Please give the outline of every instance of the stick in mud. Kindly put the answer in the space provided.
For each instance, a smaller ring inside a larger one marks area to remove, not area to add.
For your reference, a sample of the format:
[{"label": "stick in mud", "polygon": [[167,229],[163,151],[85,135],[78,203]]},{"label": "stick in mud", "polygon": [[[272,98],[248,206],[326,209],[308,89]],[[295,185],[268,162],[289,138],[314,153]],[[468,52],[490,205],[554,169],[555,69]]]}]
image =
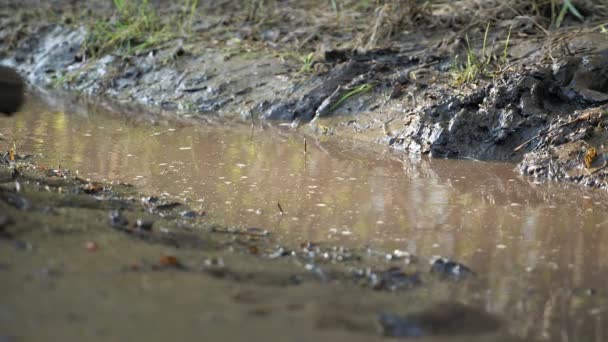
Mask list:
[{"label": "stick in mud", "polygon": [[595,110],[570,120],[549,130],[545,132],[542,132],[529,139],[517,147],[512,151],[516,152],[527,146],[531,142],[545,135],[551,134],[557,130],[567,126],[571,124],[579,122],[585,120],[590,120],[593,118],[593,114],[597,114],[597,120],[601,119],[604,115],[608,114],[608,112],[604,111],[596,112]]},{"label": "stick in mud", "polygon": [[304,152],[306,155],[307,151],[307,141],[305,137],[304,139]]},{"label": "stick in mud", "polygon": [[280,202],[277,202],[277,205],[279,210],[279,214],[282,216],[284,213],[284,212],[281,206]]}]

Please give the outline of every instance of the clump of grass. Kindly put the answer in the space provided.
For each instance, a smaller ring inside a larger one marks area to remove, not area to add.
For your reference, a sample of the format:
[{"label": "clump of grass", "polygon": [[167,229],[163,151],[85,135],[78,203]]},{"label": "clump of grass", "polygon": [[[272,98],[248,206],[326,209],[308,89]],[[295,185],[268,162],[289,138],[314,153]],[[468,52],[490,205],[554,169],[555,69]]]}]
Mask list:
[{"label": "clump of grass", "polygon": [[465,40],[467,44],[467,58],[466,63],[463,67],[456,71],[454,75],[456,84],[459,85],[472,82],[480,75],[484,76],[488,75],[488,69],[491,59],[491,53],[486,54],[487,40],[490,24],[488,23],[485,31],[481,53],[481,57],[477,57],[472,47],[471,47],[468,35],[465,35]]},{"label": "clump of grass", "polygon": [[301,63],[302,61],[302,65],[299,71],[302,74],[309,73],[312,71],[314,62],[313,57],[314,59],[314,53],[310,53],[300,58]]},{"label": "clump of grass", "polygon": [[487,49],[487,42],[490,25],[488,22],[484,35],[480,58],[477,56],[470,44],[468,35],[464,35],[467,46],[467,58],[466,63],[462,66],[458,65],[458,55],[453,66],[453,74],[456,85],[460,85],[472,82],[481,77],[497,76],[502,72],[507,64],[508,53],[513,25],[510,26],[507,35],[501,57],[495,56],[492,49]]},{"label": "clump of grass", "polygon": [[114,5],[116,9],[116,14],[110,21],[98,20],[93,24],[85,41],[84,49],[87,56],[95,57],[102,54],[115,51],[120,51],[128,53],[140,51],[166,40],[172,37],[170,30],[165,26],[163,26],[159,17],[155,9],[149,4],[148,0],[134,1],[136,0],[114,0]]},{"label": "clump of grass", "polygon": [[182,30],[191,33],[195,18],[198,6],[198,0],[184,0],[182,8],[182,14],[184,21],[183,20]]},{"label": "clump of grass", "polygon": [[[563,0],[562,8],[557,16],[553,22],[554,26],[559,29],[567,13],[571,14],[583,22],[584,18],[577,8],[573,4],[571,0]],[[552,0],[552,8],[554,8],[556,0]]]}]

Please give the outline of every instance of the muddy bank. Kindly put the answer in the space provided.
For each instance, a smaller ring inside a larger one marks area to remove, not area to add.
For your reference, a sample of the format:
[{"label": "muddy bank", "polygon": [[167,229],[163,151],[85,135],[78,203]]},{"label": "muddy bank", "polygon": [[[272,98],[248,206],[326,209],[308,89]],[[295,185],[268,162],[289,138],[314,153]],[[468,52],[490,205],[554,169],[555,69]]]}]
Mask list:
[{"label": "muddy bank", "polygon": [[[33,85],[61,87],[92,96],[107,96],[126,103],[137,103],[193,117],[230,117],[252,122],[262,119],[289,121],[319,135],[336,134],[388,145],[394,148],[438,157],[517,161],[521,173],[538,177],[572,181],[605,188],[603,141],[605,105],[608,101],[607,35],[593,20],[601,19],[603,10],[585,12],[590,18],[582,25],[570,20],[566,28],[551,32],[511,20],[513,35],[508,32],[508,20],[495,22],[485,40],[483,26],[454,30],[459,24],[445,24],[445,8],[440,4],[419,21],[434,19],[435,27],[423,32],[404,32],[395,40],[360,48],[334,48],[328,43],[317,43],[315,53],[296,58],[288,53],[297,37],[310,34],[311,39],[297,45],[315,47],[318,31],[288,33],[289,24],[256,25],[250,21],[241,22],[219,13],[198,17],[191,26],[195,34],[177,36],[134,52],[117,51],[90,56],[91,27],[73,23],[79,18],[69,6],[55,5],[56,17],[43,20],[35,12],[12,16],[7,8],[2,16],[2,63],[17,67]],[[475,64],[475,72],[486,76],[468,79],[472,70],[464,61],[468,58],[485,59],[481,39],[492,42],[492,56],[503,54],[491,61],[493,70],[489,73],[489,65]],[[336,45],[350,38],[330,36],[329,41]],[[455,15],[456,20],[466,20],[470,14],[465,10]],[[101,11],[112,14],[111,7]]]}]

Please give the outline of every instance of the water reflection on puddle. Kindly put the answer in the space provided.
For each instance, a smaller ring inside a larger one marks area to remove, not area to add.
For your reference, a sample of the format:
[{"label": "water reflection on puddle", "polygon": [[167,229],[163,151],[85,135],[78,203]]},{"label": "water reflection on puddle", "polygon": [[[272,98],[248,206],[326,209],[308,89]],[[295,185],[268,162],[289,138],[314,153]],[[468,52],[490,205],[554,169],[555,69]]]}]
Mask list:
[{"label": "water reflection on puddle", "polygon": [[[511,164],[447,160],[411,159],[379,148],[307,137],[307,153],[304,153],[304,136],[287,129],[273,128],[186,126],[173,124],[135,125],[123,118],[93,111],[70,114],[46,109],[40,104],[30,103],[28,110],[12,119],[2,119],[0,131],[9,141],[14,137],[20,150],[44,154],[43,163],[77,170],[82,178],[117,180],[133,184],[147,193],[175,197],[205,211],[210,221],[231,225],[258,226],[275,232],[279,239],[290,242],[329,240],[349,245],[369,245],[389,249],[397,248],[427,257],[436,254],[452,257],[468,265],[481,275],[489,289],[491,311],[504,311],[510,320],[521,321],[520,329],[533,328],[524,321],[531,315],[545,317],[544,313],[530,313],[526,301],[509,296],[513,291],[528,293],[531,301],[546,301],[545,310],[559,311],[561,315],[603,316],[607,297],[601,291],[606,283],[608,210],[605,193],[562,184],[542,183],[516,175]],[[598,289],[596,298],[582,304],[571,294],[586,289]],[[598,327],[585,325],[592,332]]]}]

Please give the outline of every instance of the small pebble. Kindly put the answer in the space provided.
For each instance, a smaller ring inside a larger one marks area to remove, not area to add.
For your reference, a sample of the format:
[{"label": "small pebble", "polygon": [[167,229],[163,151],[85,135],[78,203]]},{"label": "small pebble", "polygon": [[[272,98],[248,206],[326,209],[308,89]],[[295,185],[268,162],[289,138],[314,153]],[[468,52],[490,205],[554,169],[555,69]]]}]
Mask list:
[{"label": "small pebble", "polygon": [[152,231],[152,227],[154,223],[153,221],[147,221],[142,219],[138,219],[136,222],[136,227],[139,229],[146,231]]},{"label": "small pebble", "polygon": [[196,213],[195,212],[190,210],[185,210],[187,211],[183,211],[179,214],[184,218],[192,218],[196,217]]}]

